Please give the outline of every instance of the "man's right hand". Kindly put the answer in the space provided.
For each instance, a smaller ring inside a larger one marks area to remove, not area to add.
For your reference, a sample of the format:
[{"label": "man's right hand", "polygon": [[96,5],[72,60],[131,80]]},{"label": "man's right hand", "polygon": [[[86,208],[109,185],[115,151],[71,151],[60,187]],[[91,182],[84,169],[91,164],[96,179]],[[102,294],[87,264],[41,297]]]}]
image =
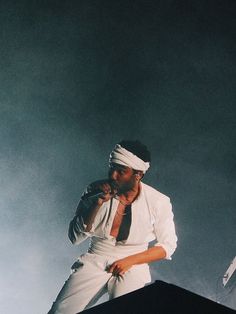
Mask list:
[{"label": "man's right hand", "polygon": [[94,200],[98,205],[102,205],[105,202],[111,199],[117,192],[117,191],[108,179],[103,179],[105,180],[99,180],[92,183],[87,187],[87,190],[84,196],[85,196],[86,199],[86,194],[95,192],[96,193],[103,192],[103,195],[98,196],[100,197],[95,197]]}]

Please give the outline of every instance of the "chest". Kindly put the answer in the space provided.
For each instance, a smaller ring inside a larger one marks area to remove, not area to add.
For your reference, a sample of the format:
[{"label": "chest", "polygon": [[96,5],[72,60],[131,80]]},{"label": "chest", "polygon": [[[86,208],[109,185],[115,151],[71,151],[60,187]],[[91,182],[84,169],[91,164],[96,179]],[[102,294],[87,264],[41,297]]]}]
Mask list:
[{"label": "chest", "polygon": [[114,198],[111,203],[107,203],[107,207],[102,208],[103,210],[100,215],[95,222],[95,235],[107,238],[108,240],[112,237],[117,238],[121,226],[121,234],[128,232],[128,237],[125,244],[132,244],[142,243],[151,238],[153,233],[153,220],[150,214],[150,209],[147,203],[143,197],[138,198],[140,199],[135,200],[132,204],[130,212],[130,225],[127,230],[126,218],[124,220],[124,216],[117,214],[117,209],[121,214],[124,209],[120,204],[119,206],[119,201]]},{"label": "chest", "polygon": [[115,215],[113,220],[111,229],[110,234],[112,236],[117,237],[118,233],[119,233],[120,227],[124,218],[125,214],[125,206],[120,203],[119,203],[116,210]]}]

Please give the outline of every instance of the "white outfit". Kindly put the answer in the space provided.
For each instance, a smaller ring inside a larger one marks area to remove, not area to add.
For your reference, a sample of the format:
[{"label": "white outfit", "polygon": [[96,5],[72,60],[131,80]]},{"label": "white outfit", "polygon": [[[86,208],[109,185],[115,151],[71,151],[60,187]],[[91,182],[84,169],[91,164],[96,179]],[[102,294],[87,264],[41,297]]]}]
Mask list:
[{"label": "white outfit", "polygon": [[107,291],[110,299],[143,287],[146,284],[151,282],[149,267],[147,263],[132,266],[128,271],[121,276],[116,277],[106,271],[106,267],[121,258],[145,251],[148,247],[148,243],[153,240],[157,240],[156,246],[161,246],[166,252],[166,259],[170,259],[176,248],[177,239],[174,225],[172,208],[169,197],[161,193],[155,189],[141,182],[141,190],[139,195],[132,204],[131,209],[132,217],[129,234],[127,240],[117,241],[114,237],[110,235],[112,225],[116,212],[119,201],[114,198],[104,203],[100,208],[96,216],[91,229],[88,233],[84,231],[86,227],[81,216],[78,215],[71,221],[69,231],[69,237],[74,244],[79,244],[87,238],[91,237],[90,245],[87,253],[81,255],[72,267],[73,272],[63,287],[52,307],[50,314],[75,314],[85,309],[90,307]]}]

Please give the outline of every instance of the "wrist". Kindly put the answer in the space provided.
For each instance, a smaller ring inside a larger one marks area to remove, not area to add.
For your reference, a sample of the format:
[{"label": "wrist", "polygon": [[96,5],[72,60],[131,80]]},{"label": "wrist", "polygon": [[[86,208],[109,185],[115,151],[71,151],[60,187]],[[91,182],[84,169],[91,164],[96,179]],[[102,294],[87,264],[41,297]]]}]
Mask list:
[{"label": "wrist", "polygon": [[125,258],[124,259],[129,266],[132,266],[136,264],[136,260],[135,260],[134,256],[129,256]]},{"label": "wrist", "polygon": [[80,200],[80,201],[83,205],[84,207],[88,209],[89,208],[94,205],[94,199],[89,198],[85,197],[82,197]]}]

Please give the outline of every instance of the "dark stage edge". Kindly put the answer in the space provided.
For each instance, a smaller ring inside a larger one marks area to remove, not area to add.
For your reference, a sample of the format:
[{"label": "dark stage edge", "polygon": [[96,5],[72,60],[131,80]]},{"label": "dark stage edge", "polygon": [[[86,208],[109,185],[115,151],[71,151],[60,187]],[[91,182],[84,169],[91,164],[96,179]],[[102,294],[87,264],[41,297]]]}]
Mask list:
[{"label": "dark stage edge", "polygon": [[79,312],[86,314],[127,314],[167,314],[171,313],[175,314],[179,313],[184,314],[235,314],[236,311],[210,300],[186,290],[177,286],[160,281],[156,281],[156,282],[143,288],[122,296],[98,305],[89,309]]}]

